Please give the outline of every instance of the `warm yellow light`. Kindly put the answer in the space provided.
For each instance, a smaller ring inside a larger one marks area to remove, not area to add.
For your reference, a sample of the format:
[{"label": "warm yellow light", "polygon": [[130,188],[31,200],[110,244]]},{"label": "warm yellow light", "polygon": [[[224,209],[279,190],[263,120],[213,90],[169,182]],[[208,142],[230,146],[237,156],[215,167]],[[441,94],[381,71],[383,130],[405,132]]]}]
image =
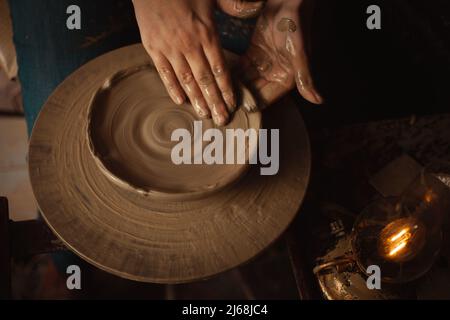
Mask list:
[{"label": "warm yellow light", "polygon": [[428,190],[428,192],[427,190],[424,196],[424,199],[427,204],[430,204],[433,200],[435,196],[435,195],[432,190]]},{"label": "warm yellow light", "polygon": [[379,247],[381,255],[391,260],[398,261],[403,261],[415,256],[422,247],[424,243],[424,228],[419,226],[419,222],[412,218],[401,218],[387,225],[381,232],[379,242]]},{"label": "warm yellow light", "polygon": [[409,228],[405,228],[403,229],[389,239],[390,242],[394,242],[395,241],[404,235],[409,231]]},{"label": "warm yellow light", "polygon": [[401,251],[407,246],[408,242],[411,237],[411,233],[409,231],[409,227],[405,228],[404,228],[388,239],[389,244],[388,245],[388,256],[392,257],[393,256],[394,256]]},{"label": "warm yellow light", "polygon": [[406,240],[405,242],[402,242],[398,244],[392,249],[391,250],[388,254],[389,256],[393,256],[403,249],[404,248],[405,248],[407,244]]}]

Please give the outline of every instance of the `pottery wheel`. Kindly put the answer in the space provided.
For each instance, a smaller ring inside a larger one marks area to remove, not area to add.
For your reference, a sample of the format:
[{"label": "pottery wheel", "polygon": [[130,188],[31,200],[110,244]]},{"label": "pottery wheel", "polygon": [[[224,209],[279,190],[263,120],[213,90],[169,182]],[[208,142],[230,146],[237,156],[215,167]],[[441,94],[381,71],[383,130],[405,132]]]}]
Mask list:
[{"label": "pottery wheel", "polygon": [[[279,237],[296,215],[305,194],[310,172],[310,153],[308,137],[301,116],[292,101],[286,97],[263,113],[263,128],[275,128],[280,130],[280,162],[278,174],[270,176],[260,175],[259,165],[224,165],[176,167],[167,170],[167,153],[173,143],[166,137],[177,127],[191,128],[193,120],[198,120],[189,105],[179,106],[172,105],[153,68],[150,59],[141,45],[134,45],[116,50],[99,57],[81,67],[60,84],[42,108],[32,133],[29,152],[29,172],[34,193],[43,217],[54,232],[72,251],[95,266],[122,277],[140,281],[162,283],[180,283],[208,277],[229,269],[251,259]],[[259,114],[251,115],[240,109],[227,128],[259,127]],[[147,90],[144,101],[120,88],[127,82],[136,82],[136,90]],[[105,108],[115,107],[119,114],[101,113]],[[210,120],[203,120],[204,129],[214,126]],[[127,113],[122,104],[136,106]],[[107,148],[100,148],[108,138],[112,141]],[[127,121],[128,117],[135,119],[133,124]],[[91,125],[102,118],[97,127]],[[109,121],[121,122],[112,126]],[[153,109],[154,105],[167,107]],[[145,86],[150,82],[155,83],[150,87]],[[111,101],[120,101],[112,106]]]}]

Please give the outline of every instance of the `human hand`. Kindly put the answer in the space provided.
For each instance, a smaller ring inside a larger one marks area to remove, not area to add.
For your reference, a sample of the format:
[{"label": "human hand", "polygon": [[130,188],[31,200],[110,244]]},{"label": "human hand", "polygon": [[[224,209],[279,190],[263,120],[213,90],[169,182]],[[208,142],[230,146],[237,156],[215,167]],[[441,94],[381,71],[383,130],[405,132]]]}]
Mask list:
[{"label": "human hand", "polygon": [[264,6],[265,0],[217,0],[217,6],[223,11],[229,15],[239,18],[251,18],[255,17],[260,14],[261,10]]},{"label": "human hand", "polygon": [[228,122],[230,113],[236,108],[236,100],[229,72],[226,65],[213,20],[213,9],[216,1],[210,0],[133,0],[134,8],[140,31],[143,45],[151,57],[170,96],[177,105],[185,102],[187,96],[199,116],[205,118],[212,116],[214,122],[218,125],[223,125]]},{"label": "human hand", "polygon": [[305,8],[306,0],[268,0],[259,18],[249,47],[242,60],[244,78],[263,104],[269,105],[281,97],[296,86],[300,94],[307,100],[316,104],[321,104],[323,100],[314,86],[309,67],[303,28],[300,12],[310,8]]}]

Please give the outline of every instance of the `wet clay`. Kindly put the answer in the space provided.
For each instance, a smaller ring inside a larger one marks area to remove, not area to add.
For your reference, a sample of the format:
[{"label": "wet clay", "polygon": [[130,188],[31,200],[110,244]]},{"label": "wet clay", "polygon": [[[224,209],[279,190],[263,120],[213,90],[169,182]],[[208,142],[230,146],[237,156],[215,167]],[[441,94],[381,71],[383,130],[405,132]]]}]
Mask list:
[{"label": "wet clay", "polygon": [[[90,141],[90,146],[100,168],[113,181],[145,193],[164,193],[174,195],[190,194],[195,193],[199,195],[219,189],[236,180],[247,168],[248,164],[194,164],[194,158],[202,157],[202,151],[211,141],[204,142],[201,138],[207,129],[218,128],[225,138],[225,129],[259,129],[261,124],[260,113],[252,113],[239,109],[234,115],[232,121],[225,127],[216,127],[211,119],[199,119],[191,104],[176,105],[170,99],[156,70],[152,65],[144,65],[117,72],[107,80],[95,94],[90,105],[90,115],[87,135]],[[191,164],[174,164],[171,158],[171,150],[179,141],[171,141],[171,135],[175,129],[187,129],[191,136]],[[235,154],[245,152],[248,156],[248,144],[244,150],[237,150],[235,142],[224,139],[223,144],[224,153],[231,152]],[[202,132],[194,133],[194,121],[202,121]],[[203,148],[195,148],[195,138],[200,138]]]}]

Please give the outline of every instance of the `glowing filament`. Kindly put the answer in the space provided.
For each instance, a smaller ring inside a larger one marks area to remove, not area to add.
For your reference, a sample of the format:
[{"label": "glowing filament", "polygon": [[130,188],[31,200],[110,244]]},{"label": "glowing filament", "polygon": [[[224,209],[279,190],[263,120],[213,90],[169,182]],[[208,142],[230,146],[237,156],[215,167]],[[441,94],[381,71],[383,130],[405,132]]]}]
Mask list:
[{"label": "glowing filament", "polygon": [[411,237],[411,235],[409,227],[405,228],[404,228],[394,235],[387,240],[390,242],[388,256],[394,256],[401,251],[407,246],[408,242]]},{"label": "glowing filament", "polygon": [[404,235],[409,231],[409,228],[405,228],[403,229],[395,235],[390,238],[389,241],[392,242],[393,242],[400,238]]},{"label": "glowing filament", "polygon": [[383,257],[396,262],[405,262],[415,257],[423,247],[425,243],[425,239],[426,231],[424,226],[416,219],[412,217],[408,217],[406,218],[401,218],[394,221],[385,226],[381,232],[378,242],[378,247],[380,255]]}]

